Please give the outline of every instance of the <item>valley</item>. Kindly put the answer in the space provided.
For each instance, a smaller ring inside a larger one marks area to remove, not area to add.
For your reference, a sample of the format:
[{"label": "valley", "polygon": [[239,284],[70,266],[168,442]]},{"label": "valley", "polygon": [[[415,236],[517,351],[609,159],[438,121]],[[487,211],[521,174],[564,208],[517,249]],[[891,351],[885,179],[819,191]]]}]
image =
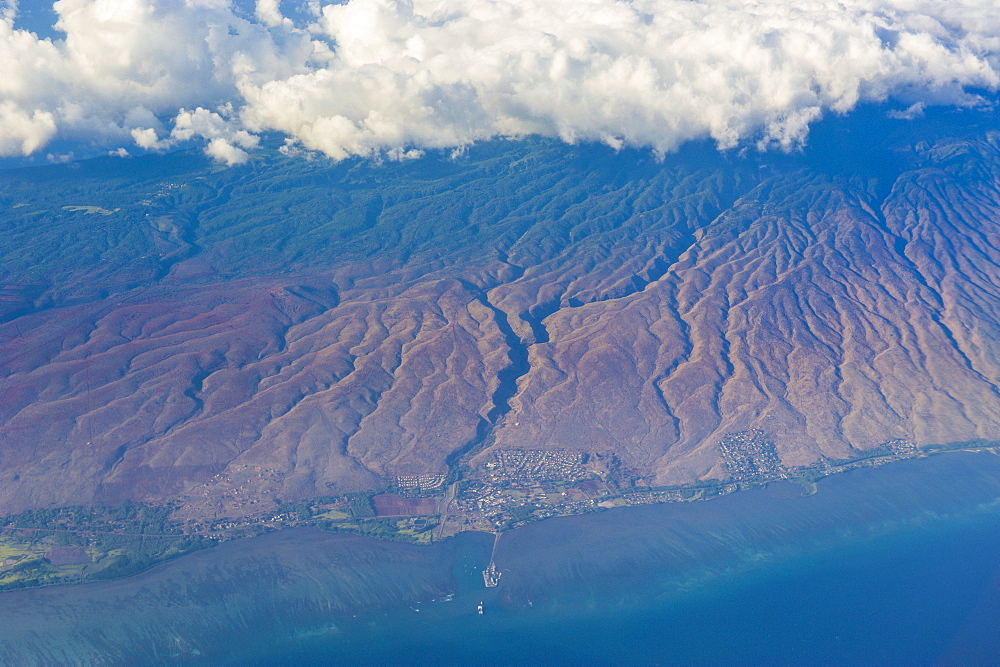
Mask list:
[{"label": "valley", "polygon": [[[190,153],[4,171],[0,180],[0,309],[0,513],[130,503],[171,508],[173,522],[242,525],[296,503],[398,492],[395,479],[439,479],[488,480],[490,467],[520,451],[613,464],[628,485],[608,487],[609,497],[642,489],[722,488],[900,448],[908,453],[949,442],[996,441],[1000,435],[1000,343],[997,228],[1000,212],[1000,134],[986,113],[954,124],[945,116],[907,123],[860,115],[830,123],[881,123],[880,141],[870,146],[825,141],[801,154],[731,154],[693,143],[659,162],[646,153],[533,139],[477,145],[463,156],[380,163],[291,159],[264,145],[248,165],[223,170]],[[611,473],[590,468],[584,477],[564,479],[577,502],[616,502],[578,485]],[[455,519],[456,525],[494,529],[516,517]]]}]

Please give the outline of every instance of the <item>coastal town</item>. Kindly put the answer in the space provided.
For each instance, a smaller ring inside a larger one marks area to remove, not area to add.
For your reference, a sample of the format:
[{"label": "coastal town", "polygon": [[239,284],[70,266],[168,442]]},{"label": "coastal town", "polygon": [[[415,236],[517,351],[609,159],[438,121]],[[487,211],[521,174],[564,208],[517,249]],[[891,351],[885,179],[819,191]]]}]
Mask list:
[{"label": "coastal town", "polygon": [[[952,450],[999,450],[1000,443],[983,441],[921,448],[909,440],[894,439],[844,460],[822,459],[810,467],[790,468],[783,466],[768,435],[757,429],[727,434],[718,445],[728,478],[687,485],[652,487],[623,467],[615,456],[581,451],[514,449],[496,451],[476,469],[463,465],[464,476],[441,471],[396,476],[378,493],[359,493],[290,501],[275,501],[281,472],[249,464],[210,479],[194,495],[211,505],[154,506],[135,504],[113,508],[61,508],[28,512],[0,519],[0,590],[125,576],[171,558],[226,540],[253,536],[287,527],[306,526],[424,544],[442,540],[469,529],[501,535],[506,531],[543,519],[651,504],[697,502],[782,480],[801,485],[803,496],[816,493],[818,479],[834,474]],[[497,586],[502,573],[491,560],[482,573],[486,587]]]}]

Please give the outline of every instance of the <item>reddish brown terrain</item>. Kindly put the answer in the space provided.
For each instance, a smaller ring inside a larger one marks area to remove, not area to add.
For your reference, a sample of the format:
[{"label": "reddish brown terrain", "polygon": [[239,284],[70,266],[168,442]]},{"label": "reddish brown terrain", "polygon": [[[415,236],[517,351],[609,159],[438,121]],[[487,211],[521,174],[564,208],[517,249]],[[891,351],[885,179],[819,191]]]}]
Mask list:
[{"label": "reddish brown terrain", "polygon": [[656,484],[727,478],[719,445],[728,434],[759,428],[785,466],[804,466],[900,438],[920,445],[1000,437],[1000,247],[1000,135],[994,132],[898,144],[831,166],[829,155],[743,159],[693,150],[658,163],[645,155],[534,142],[485,145],[459,161],[434,158],[398,165],[326,164],[266,156],[247,166],[219,171],[195,156],[175,155],[163,166],[106,162],[0,173],[4,249],[0,283],[0,511],[126,500],[180,501],[179,517],[264,512],[285,500],[381,488],[396,475],[443,473],[466,451],[478,466],[497,448],[556,449],[615,454],[623,467]]}]

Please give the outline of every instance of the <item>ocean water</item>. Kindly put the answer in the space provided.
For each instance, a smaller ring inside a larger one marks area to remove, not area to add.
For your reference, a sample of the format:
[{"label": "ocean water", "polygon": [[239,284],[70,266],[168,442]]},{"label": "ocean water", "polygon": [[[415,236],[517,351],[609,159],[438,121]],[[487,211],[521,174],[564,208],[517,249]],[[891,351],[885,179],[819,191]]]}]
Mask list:
[{"label": "ocean water", "polygon": [[856,472],[825,480],[818,495],[804,498],[800,487],[785,484],[694,505],[649,506],[536,524],[501,538],[496,560],[506,572],[498,589],[484,590],[479,572],[483,563],[481,544],[470,543],[455,555],[455,595],[341,626],[336,632],[287,638],[271,650],[237,658],[265,664],[296,662],[496,664],[667,664],[671,663],[920,664],[988,664],[1000,662],[1000,473],[997,456],[960,454]]},{"label": "ocean water", "polygon": [[428,548],[298,528],[202,551],[125,580],[0,594],[0,664],[104,663],[109,664],[674,664],[1000,664],[1000,457],[981,453],[955,453],[838,475],[821,481],[817,495],[803,497],[801,488],[786,482],[705,502],[629,508],[541,522],[503,534],[495,558],[503,574],[499,587],[485,590],[481,575],[493,545],[492,535],[468,533]]},{"label": "ocean water", "polygon": [[[435,603],[341,627],[337,632],[287,638],[271,651],[234,656],[237,662],[268,664],[319,662],[398,664],[666,664],[677,663],[748,664],[1000,664],[1000,512],[995,511],[961,519],[920,522],[826,548],[765,561],[678,588],[673,578],[644,575],[627,582],[616,578],[613,588],[552,591],[548,601],[517,609],[504,608],[499,598],[472,588],[448,602],[437,602],[437,606],[462,606],[464,613],[435,609]],[[485,597],[483,616],[473,613],[475,602]]]}]

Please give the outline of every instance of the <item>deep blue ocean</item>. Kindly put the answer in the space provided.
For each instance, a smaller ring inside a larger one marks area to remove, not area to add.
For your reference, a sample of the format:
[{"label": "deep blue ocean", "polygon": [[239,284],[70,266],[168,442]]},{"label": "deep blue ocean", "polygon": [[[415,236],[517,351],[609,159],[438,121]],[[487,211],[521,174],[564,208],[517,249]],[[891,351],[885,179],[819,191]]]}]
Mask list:
[{"label": "deep blue ocean", "polygon": [[[485,595],[475,587],[480,573],[470,567],[465,591],[449,602],[429,603],[420,609],[287,639],[270,654],[256,656],[261,663],[297,662],[467,664],[705,663],[886,664],[1000,664],[1000,511],[965,520],[919,525],[785,559],[777,559],[649,600],[649,593],[665,583],[644,576],[610,590],[590,589],[586,597],[573,590],[557,591],[544,607],[505,609],[486,595],[483,616],[474,613],[474,604]],[[435,608],[465,605],[465,615]]]},{"label": "deep blue ocean", "polygon": [[218,545],[122,580],[0,594],[0,664],[671,664],[925,664],[1000,665],[1000,457],[982,452],[949,454],[835,475],[820,481],[815,495],[788,481],[707,501],[635,507],[541,521],[503,534],[494,556],[502,575],[499,587],[485,589],[481,572],[490,559],[494,536],[472,532],[426,547],[303,528]]}]

